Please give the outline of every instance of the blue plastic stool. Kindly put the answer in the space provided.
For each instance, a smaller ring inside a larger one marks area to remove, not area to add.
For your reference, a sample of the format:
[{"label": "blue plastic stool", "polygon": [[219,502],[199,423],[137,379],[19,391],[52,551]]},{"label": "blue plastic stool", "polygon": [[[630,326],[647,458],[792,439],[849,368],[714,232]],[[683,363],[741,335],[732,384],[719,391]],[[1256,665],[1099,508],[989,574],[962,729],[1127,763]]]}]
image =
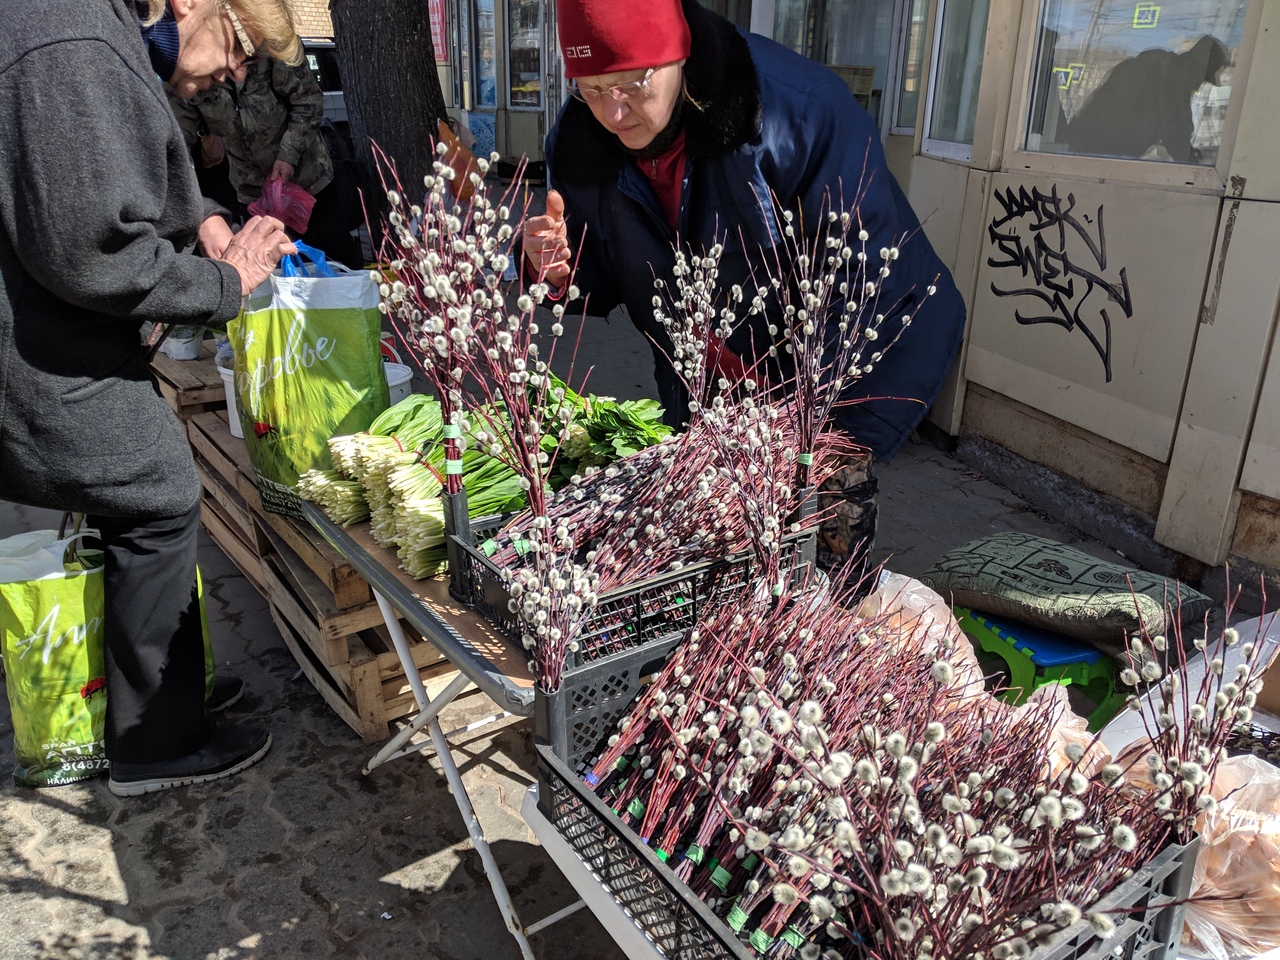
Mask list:
[{"label": "blue plastic stool", "polygon": [[1117,689],[1117,668],[1114,661],[1086,642],[1023,623],[956,606],[954,610],[959,626],[983,650],[1002,659],[1008,667],[1011,679],[1008,690],[999,696],[1011,704],[1021,704],[1037,689],[1050,683],[1079,686],[1095,707],[1088,717],[1090,731],[1097,731],[1123,707],[1127,696]]}]

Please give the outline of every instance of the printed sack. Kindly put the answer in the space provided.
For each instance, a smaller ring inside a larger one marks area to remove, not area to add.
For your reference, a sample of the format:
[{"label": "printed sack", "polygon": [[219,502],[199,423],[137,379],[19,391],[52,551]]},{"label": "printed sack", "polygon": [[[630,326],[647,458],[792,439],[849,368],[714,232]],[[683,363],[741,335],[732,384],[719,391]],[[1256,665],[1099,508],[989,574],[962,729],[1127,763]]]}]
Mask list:
[{"label": "printed sack", "polygon": [[235,356],[235,384],[239,416],[265,510],[301,518],[301,506],[294,490],[299,474],[318,464],[328,464],[327,440],[333,435],[363,431],[390,403],[380,350],[379,288],[366,271],[354,272],[338,264],[327,264],[322,253],[298,242],[298,249],[312,261],[307,265],[292,257],[250,297],[243,313],[227,327]]},{"label": "printed sack", "polygon": [[94,777],[108,768],[103,738],[106,702],[103,650],[103,571],[101,551],[71,549],[80,539],[97,534],[89,530],[60,540],[55,530],[40,530],[0,540],[0,641],[7,678],[6,684],[12,718],[17,765],[13,778],[19,786],[38,787],[58,785]]}]

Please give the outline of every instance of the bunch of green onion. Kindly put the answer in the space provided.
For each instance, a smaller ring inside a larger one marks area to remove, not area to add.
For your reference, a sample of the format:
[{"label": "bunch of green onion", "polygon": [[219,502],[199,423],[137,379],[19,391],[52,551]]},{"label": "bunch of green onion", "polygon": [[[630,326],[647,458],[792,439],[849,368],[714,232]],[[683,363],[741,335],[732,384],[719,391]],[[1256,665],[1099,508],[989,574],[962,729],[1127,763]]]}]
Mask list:
[{"label": "bunch of green onion", "polygon": [[297,485],[297,493],[304,499],[318,503],[335,523],[346,526],[368,519],[370,515],[369,507],[365,499],[362,485],[357,481],[345,479],[337,470],[310,469],[300,476]]}]

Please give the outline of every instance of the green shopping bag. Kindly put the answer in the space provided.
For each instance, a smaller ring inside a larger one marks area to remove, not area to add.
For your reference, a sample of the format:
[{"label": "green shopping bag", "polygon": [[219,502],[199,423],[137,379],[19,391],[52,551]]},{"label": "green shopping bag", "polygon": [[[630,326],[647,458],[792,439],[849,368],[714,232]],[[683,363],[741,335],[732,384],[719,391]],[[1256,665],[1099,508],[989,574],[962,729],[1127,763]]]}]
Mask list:
[{"label": "green shopping bag", "polygon": [[0,540],[0,648],[3,652],[17,761],[13,779],[21,786],[40,787],[69,783],[95,776],[108,768],[103,738],[106,703],[106,684],[103,657],[103,575],[102,552],[70,549],[83,537],[97,535],[89,530],[60,540],[56,531],[44,529]]},{"label": "green shopping bag", "polygon": [[271,277],[251,295],[242,315],[227,328],[235,356],[234,367],[238,409],[245,439],[265,510],[301,518],[300,502],[294,490],[299,474],[319,464],[328,465],[327,442],[332,435],[363,431],[390,403],[380,350],[381,318],[378,287],[367,272],[353,272],[339,265],[325,265],[322,253],[305,248],[314,263],[303,269],[294,263]]}]

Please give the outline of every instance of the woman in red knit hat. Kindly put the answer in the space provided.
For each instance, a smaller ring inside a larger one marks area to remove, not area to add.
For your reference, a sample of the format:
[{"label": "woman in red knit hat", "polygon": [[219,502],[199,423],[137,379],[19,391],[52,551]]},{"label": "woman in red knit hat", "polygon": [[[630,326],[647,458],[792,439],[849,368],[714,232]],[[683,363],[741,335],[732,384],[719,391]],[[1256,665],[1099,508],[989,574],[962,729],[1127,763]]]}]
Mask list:
[{"label": "woman in red knit hat", "polygon": [[[632,321],[653,344],[657,385],[671,425],[681,426],[689,399],[669,360],[673,345],[652,310],[655,278],[674,288],[675,248],[703,250],[722,242],[721,285],[750,284],[752,264],[782,235],[776,212],[759,201],[772,195],[802,223],[812,223],[827,198],[858,197],[857,214],[870,235],[866,248],[900,247],[899,258],[879,291],[886,318],[879,335],[895,345],[843,397],[860,401],[838,408],[836,423],[869,451],[864,459],[840,471],[827,488],[827,504],[836,507],[820,538],[820,559],[830,566],[860,552],[864,571],[875,528],[875,484],[870,458],[889,459],[913,429],[941,388],[959,346],[965,320],[964,303],[887,166],[875,123],[834,73],[766,38],[743,31],[691,0],[557,0],[559,36],[571,92],[546,143],[549,183],[546,213],[527,222],[523,246],[530,273],[561,286],[577,257],[576,282],[596,316],[626,304]],[[710,360],[731,380],[768,354],[779,319],[763,314],[739,329]],[[915,313],[911,329],[899,329],[900,318]]]}]

